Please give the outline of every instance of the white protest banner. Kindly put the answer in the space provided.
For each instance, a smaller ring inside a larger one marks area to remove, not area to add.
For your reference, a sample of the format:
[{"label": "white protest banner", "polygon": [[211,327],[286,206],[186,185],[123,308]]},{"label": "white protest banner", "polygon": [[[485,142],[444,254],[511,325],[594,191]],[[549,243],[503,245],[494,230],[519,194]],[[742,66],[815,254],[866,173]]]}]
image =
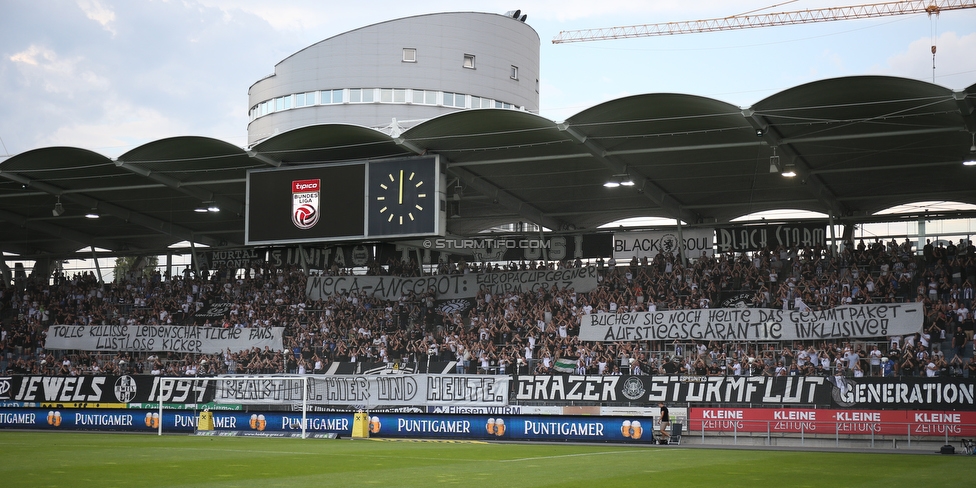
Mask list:
[{"label": "white protest banner", "polygon": [[612,314],[604,313],[582,315],[580,322],[580,339],[588,341],[697,340],[740,341],[823,340],[865,338],[912,334],[921,331],[924,316],[922,303],[874,304],[845,306],[819,311],[796,311],[771,309],[722,308]]},{"label": "white protest banner", "polygon": [[[369,407],[376,406],[440,406],[444,405],[507,406],[510,376],[504,375],[482,375],[478,376],[458,375],[417,374],[409,375],[308,375],[308,392],[307,401],[317,404],[352,405]],[[218,377],[215,402],[220,403],[251,404],[289,404],[302,401],[302,380],[292,378],[244,377]]]},{"label": "white protest banner", "polygon": [[707,256],[713,256],[714,228],[692,228],[682,230],[680,241],[676,230],[627,232],[615,233],[613,237],[613,257],[621,264],[627,263],[634,257],[641,259],[645,257],[651,259],[661,253],[670,253],[677,256],[679,243],[684,242],[681,246],[687,258],[694,259],[701,257],[703,253]]},{"label": "white protest banner", "polygon": [[320,300],[336,294],[365,294],[385,300],[396,300],[409,293],[423,294],[430,290],[434,291],[436,299],[474,298],[481,290],[497,295],[512,292],[518,293],[545,288],[573,288],[578,292],[592,291],[598,284],[596,267],[579,268],[548,270],[536,270],[413,277],[375,276],[319,276],[309,277],[306,288],[306,294],[309,300]]},{"label": "white protest banner", "polygon": [[273,350],[283,350],[282,339],[283,327],[251,328],[221,328],[186,326],[115,325],[95,326],[78,326],[56,325],[49,328],[45,345],[47,349],[98,351],[163,352],[176,352],[202,354],[220,353],[227,350],[238,351],[257,347],[263,349],[267,346]]}]

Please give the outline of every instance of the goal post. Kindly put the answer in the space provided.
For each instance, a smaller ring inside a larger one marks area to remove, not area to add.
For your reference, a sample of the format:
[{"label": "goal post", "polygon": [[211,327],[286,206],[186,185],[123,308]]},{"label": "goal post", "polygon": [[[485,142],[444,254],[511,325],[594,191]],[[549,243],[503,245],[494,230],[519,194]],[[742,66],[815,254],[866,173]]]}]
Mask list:
[{"label": "goal post", "polygon": [[[168,403],[164,399],[170,396],[161,393],[164,388],[171,389],[182,387],[186,388],[188,384],[202,385],[213,404],[228,403],[250,405],[267,405],[272,404],[281,405],[281,400],[269,401],[262,401],[263,396],[270,391],[287,396],[289,403],[294,406],[301,405],[301,438],[307,438],[309,398],[309,376],[299,375],[228,375],[211,377],[160,377],[155,384],[152,396],[157,399],[157,435],[163,435],[164,405]],[[193,410],[198,416],[199,410]]]}]

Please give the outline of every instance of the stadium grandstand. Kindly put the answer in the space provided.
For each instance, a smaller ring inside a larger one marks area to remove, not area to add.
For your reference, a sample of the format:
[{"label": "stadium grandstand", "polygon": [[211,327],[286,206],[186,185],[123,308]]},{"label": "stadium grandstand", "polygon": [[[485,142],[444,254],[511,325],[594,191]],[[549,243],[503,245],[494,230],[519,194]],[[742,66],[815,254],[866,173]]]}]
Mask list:
[{"label": "stadium grandstand", "polygon": [[[334,362],[413,363],[426,361],[432,350],[437,361],[457,361],[457,374],[552,374],[562,359],[572,358],[572,373],[591,375],[622,374],[765,375],[849,375],[968,376],[976,371],[972,356],[973,317],[971,312],[976,265],[976,251],[969,242],[927,248],[918,256],[910,242],[877,241],[868,246],[862,241],[833,256],[825,248],[783,248],[753,253],[728,253],[697,259],[686,267],[671,253],[598,267],[599,286],[590,293],[561,288],[499,293],[480,291],[468,306],[441,306],[433,292],[407,293],[389,301],[363,293],[347,292],[313,300],[307,296],[307,274],[298,266],[262,266],[232,271],[221,266],[207,276],[165,277],[158,271],[101,284],[92,272],[55,276],[48,282],[24,282],[2,289],[3,369],[10,373],[59,375],[104,374],[204,375],[225,374],[321,374]],[[918,302],[925,306],[925,329],[912,335],[841,341],[741,342],[663,340],[596,342],[579,340],[580,317],[585,314],[721,308],[723,297],[735,297],[735,305],[789,311],[799,306],[822,311],[842,305]],[[81,326],[144,325],[190,325],[211,328],[284,327],[284,350],[250,349],[210,354],[61,351],[44,349],[47,328],[53,324]],[[398,275],[491,273],[581,267],[588,263],[569,259],[555,262],[447,263],[427,272],[415,262],[392,262],[362,269],[367,275]],[[361,270],[335,267],[325,273],[349,275]],[[221,304],[220,314],[207,314],[203,304]]]},{"label": "stadium grandstand", "polygon": [[[713,406],[897,409],[935,419],[921,410],[976,410],[973,309],[976,251],[971,240],[976,204],[976,84],[958,91],[921,81],[881,76],[860,76],[817,81],[785,90],[745,108],[696,95],[642,94],[604,102],[557,123],[519,108],[531,104],[534,85],[505,64],[500,84],[521,83],[528,102],[491,105],[506,93],[497,87],[476,97],[455,86],[427,86],[431,106],[451,105],[425,120],[382,128],[332,121],[305,124],[307,116],[335,113],[355,89],[383,104],[385,88],[336,88],[342,101],[321,108],[324,87],[304,78],[300,94],[267,78],[252,97],[253,145],[244,149],[219,140],[190,136],[153,141],[113,159],[82,148],[52,147],[31,150],[0,162],[0,359],[2,407],[51,408],[46,428],[60,427],[60,409],[87,408],[97,400],[115,409],[146,408],[146,427],[195,427],[195,420],[164,413],[158,378],[182,377],[205,387],[214,378],[302,374],[306,393],[327,390],[317,406],[342,410],[327,430],[348,434],[349,413],[360,407],[427,408],[422,414],[487,414],[520,405],[617,406],[617,411],[532,411],[527,414],[616,416],[613,424],[546,431],[557,439],[608,440],[585,432],[611,426],[615,436],[636,441],[643,432],[621,414],[644,419],[650,433],[659,400],[675,405],[704,432]],[[243,411],[258,395],[284,410],[300,397],[301,420],[275,419],[279,431],[305,425],[306,398],[285,390],[287,380],[268,380],[252,390],[211,389],[193,409],[223,395]],[[383,404],[365,404],[361,390],[388,387],[366,374],[418,375],[428,388],[384,390]],[[511,428],[521,412],[485,419],[475,437],[530,436],[532,427]],[[492,27],[513,22],[536,51],[539,38],[518,18],[490,18]],[[749,215],[782,210],[807,211],[805,218],[779,217],[744,222]],[[885,213],[895,207],[930,201],[953,202],[943,208]],[[976,418],[966,412],[953,436],[976,433]],[[305,77],[305,56],[282,65],[283,72]],[[414,67],[403,45],[388,68]],[[887,223],[897,230],[865,237],[864,226]],[[665,223],[623,227],[632,218],[656,218]],[[249,428],[263,430],[268,420],[255,410]],[[89,259],[90,269],[70,270],[65,262]],[[408,102],[390,89],[391,112]],[[390,429],[391,418],[378,417],[368,428]],[[101,381],[84,395],[79,385],[93,376]],[[805,434],[805,424],[789,424],[782,432]],[[397,200],[411,208],[390,212],[385,204]],[[387,38],[381,23],[363,32]],[[343,375],[357,378],[354,387],[338,386]],[[112,274],[98,262],[118,258]],[[436,409],[461,405],[472,411],[444,412]],[[925,421],[922,427],[936,429],[947,422]],[[405,398],[420,389],[428,398]]]}]

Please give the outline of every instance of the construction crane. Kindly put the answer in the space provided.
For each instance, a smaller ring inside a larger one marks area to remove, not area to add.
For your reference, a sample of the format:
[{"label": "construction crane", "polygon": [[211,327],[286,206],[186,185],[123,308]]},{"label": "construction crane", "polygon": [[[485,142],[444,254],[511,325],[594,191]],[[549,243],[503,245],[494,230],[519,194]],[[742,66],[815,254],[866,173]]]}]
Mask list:
[{"label": "construction crane", "polygon": [[880,3],[752,15],[736,15],[723,18],[591,29],[562,31],[551,41],[555,44],[603,40],[633,38],[721,31],[775,26],[805,24],[810,23],[924,13],[936,15],[943,11],[976,8],[976,0],[917,0],[915,1],[899,1]]}]

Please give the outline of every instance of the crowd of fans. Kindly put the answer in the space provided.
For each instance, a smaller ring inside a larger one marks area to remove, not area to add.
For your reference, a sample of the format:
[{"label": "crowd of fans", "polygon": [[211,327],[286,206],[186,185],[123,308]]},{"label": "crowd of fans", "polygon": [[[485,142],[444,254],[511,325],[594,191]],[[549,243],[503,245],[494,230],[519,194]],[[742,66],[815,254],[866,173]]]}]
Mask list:
[{"label": "crowd of fans", "polygon": [[[262,267],[165,277],[158,272],[102,284],[90,273],[56,277],[52,282],[0,285],[0,371],[55,375],[120,374],[204,375],[234,373],[320,373],[336,362],[415,363],[457,361],[456,373],[545,374],[570,371],[577,374],[814,375],[880,376],[887,375],[976,377],[973,355],[973,282],[976,278],[976,250],[969,241],[947,246],[927,244],[918,256],[910,242],[880,242],[849,244],[840,252],[827,249],[778,249],[760,252],[704,255],[686,265],[668,253],[620,264],[616,260],[498,263],[447,262],[426,270],[412,262],[372,263],[364,272],[407,276],[435,273],[473,273],[598,265],[600,285],[590,293],[558,288],[498,295],[482,292],[465,304],[444,304],[432,294],[407,294],[392,302],[362,294],[343,294],[312,302],[305,297],[306,273],[298,267]],[[697,342],[588,342],[578,339],[580,314],[746,306],[783,309],[826,309],[844,304],[920,301],[927,310],[923,330],[913,336],[860,339],[843,342],[741,343]],[[127,324],[195,325],[202,327],[284,327],[284,351],[254,349],[205,355],[166,353],[103,353],[45,350],[46,329],[53,324],[78,325]],[[225,316],[201,321],[197,315],[207,303],[231,303]],[[333,268],[323,274],[349,274],[354,270]]]}]

